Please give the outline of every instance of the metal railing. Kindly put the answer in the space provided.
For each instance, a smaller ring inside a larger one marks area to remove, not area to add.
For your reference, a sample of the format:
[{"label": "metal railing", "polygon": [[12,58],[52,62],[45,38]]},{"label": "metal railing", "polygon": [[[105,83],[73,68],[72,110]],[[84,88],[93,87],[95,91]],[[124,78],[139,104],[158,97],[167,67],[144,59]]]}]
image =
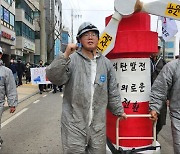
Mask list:
[{"label": "metal railing", "polygon": [[[151,137],[122,137],[124,136],[120,137],[119,134],[119,125],[120,117],[119,117],[116,122],[116,147],[118,150],[119,144],[119,140],[122,139],[128,139],[126,140],[130,139],[128,140],[133,139],[144,139],[153,140],[152,146],[156,146],[156,122],[153,123],[153,136]],[[152,116],[149,114],[131,114],[127,115],[127,118],[149,118]]]}]

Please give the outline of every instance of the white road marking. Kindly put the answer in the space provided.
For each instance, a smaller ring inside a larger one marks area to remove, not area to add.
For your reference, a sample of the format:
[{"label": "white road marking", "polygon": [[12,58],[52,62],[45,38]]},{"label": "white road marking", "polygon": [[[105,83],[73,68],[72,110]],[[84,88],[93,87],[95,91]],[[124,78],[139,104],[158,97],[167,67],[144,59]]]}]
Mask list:
[{"label": "white road marking", "polygon": [[37,100],[33,102],[35,104],[39,102],[41,100]]},{"label": "white road marking", "polygon": [[59,95],[62,97],[63,97],[63,94]]},{"label": "white road marking", "polygon": [[48,95],[44,95],[41,97],[46,97]]},{"label": "white road marking", "polygon": [[13,116],[11,117],[1,124],[1,128],[2,128],[16,118],[24,112],[28,110],[28,108],[24,108],[24,109],[17,113]]}]

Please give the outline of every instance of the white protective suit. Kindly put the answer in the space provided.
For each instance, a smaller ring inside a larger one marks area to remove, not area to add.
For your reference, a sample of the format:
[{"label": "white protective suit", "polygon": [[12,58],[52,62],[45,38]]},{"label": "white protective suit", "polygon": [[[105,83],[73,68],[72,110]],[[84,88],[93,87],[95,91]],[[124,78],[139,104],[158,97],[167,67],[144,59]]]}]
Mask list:
[{"label": "white protective suit", "polygon": [[62,108],[61,127],[61,137],[63,146],[64,154],[83,154],[87,153],[92,154],[106,154],[106,108],[108,107],[114,115],[120,115],[124,112],[122,104],[120,98],[120,94],[117,83],[115,74],[114,69],[110,61],[105,57],[98,53],[96,59],[97,64],[95,80],[93,84],[94,90],[92,109],[93,115],[90,126],[89,123],[90,115],[89,113],[91,101],[91,60],[83,55],[81,51],[77,51],[70,55],[70,59],[64,59],[63,53],[51,63],[46,69],[47,77],[53,84],[58,85],[65,85]]},{"label": "white protective suit", "polygon": [[[3,111],[5,101],[5,97],[7,97],[8,106],[10,106],[8,107],[14,106],[16,107],[18,102],[18,98],[17,93],[16,86],[14,78],[12,71],[8,68],[4,66],[3,67],[3,63],[1,59],[0,60],[0,126],[1,124],[1,119]],[[0,139],[1,137],[1,132],[0,134]]]},{"label": "white protective suit", "polygon": [[168,96],[170,103],[169,109],[170,111],[171,124],[173,140],[174,152],[176,154],[180,154],[180,59],[175,59],[165,65],[154,82],[151,90],[150,99],[150,108],[151,110],[155,110],[158,114],[159,113],[162,106],[166,101],[167,97]]}]

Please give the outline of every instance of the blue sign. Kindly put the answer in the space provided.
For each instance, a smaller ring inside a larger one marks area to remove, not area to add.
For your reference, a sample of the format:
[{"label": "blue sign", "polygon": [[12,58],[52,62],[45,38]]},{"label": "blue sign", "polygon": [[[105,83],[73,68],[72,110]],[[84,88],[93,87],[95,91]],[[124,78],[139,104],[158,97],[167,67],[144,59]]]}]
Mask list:
[{"label": "blue sign", "polygon": [[55,58],[58,54],[59,56],[59,53],[61,49],[61,44],[60,39],[56,39],[55,42],[54,52]]},{"label": "blue sign", "polygon": [[40,76],[37,76],[34,80],[34,82],[39,83],[37,82],[41,82],[41,80]]},{"label": "blue sign", "polygon": [[64,44],[68,44],[68,35],[69,37],[68,32],[63,31],[62,34],[62,43]]}]

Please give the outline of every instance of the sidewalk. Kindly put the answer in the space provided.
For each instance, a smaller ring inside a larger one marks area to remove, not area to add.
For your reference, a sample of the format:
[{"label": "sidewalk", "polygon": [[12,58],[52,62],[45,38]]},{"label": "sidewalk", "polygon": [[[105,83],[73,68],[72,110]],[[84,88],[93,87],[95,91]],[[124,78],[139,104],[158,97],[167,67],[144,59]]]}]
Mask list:
[{"label": "sidewalk", "polygon": [[[23,85],[17,87],[18,99],[18,103],[20,103],[25,100],[33,96],[34,95],[35,95],[39,92],[38,85],[33,85],[30,83],[27,84],[23,83]],[[4,106],[8,106],[7,101]]]},{"label": "sidewalk", "polygon": [[25,100],[38,93],[39,92],[38,85],[33,85],[30,83],[26,84],[24,84],[20,86],[17,87],[18,97],[18,101],[19,103]]}]

